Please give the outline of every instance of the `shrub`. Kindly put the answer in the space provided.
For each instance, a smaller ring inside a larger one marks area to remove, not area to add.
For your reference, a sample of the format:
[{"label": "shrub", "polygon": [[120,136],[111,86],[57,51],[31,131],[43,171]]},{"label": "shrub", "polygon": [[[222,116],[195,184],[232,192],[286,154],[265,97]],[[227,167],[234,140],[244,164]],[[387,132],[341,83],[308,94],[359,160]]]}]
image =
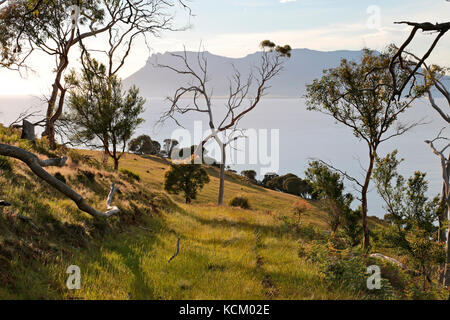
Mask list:
[{"label": "shrub", "polygon": [[63,174],[59,173],[61,172],[56,172],[54,176],[56,176],[54,177],[64,183],[66,183],[66,179]]},{"label": "shrub", "polygon": [[138,174],[134,173],[133,172],[126,169],[121,169],[120,172],[125,175],[131,179],[136,181],[140,181],[140,176]]},{"label": "shrub", "polygon": [[209,177],[206,171],[200,165],[196,164],[172,164],[166,173],[165,172],[164,189],[168,192],[174,194],[178,194],[181,192],[183,192],[187,204],[192,203],[190,202],[197,197],[198,190],[202,189],[204,185],[210,181]]},{"label": "shrub", "polygon": [[309,261],[319,267],[320,272],[323,277],[325,282],[330,289],[340,290],[344,288],[354,294],[359,296],[363,299],[391,299],[395,297],[395,291],[387,278],[381,278],[381,289],[370,290],[367,285],[369,275],[367,267],[375,264],[371,260],[348,250],[339,250],[333,249],[330,243],[322,242],[314,242],[312,245],[301,248],[298,253],[299,257],[304,257]]},{"label": "shrub", "polygon": [[256,178],[257,174],[256,171],[252,170],[246,170],[241,172],[241,175],[245,177],[250,181],[252,182],[256,182]]},{"label": "shrub", "polygon": [[159,154],[161,147],[161,145],[156,141],[152,141],[152,139],[147,135],[142,135],[130,141],[129,146],[129,151],[133,152],[137,154],[149,154],[154,155]]},{"label": "shrub", "polygon": [[86,182],[86,179],[90,182],[92,183],[95,182],[95,173],[90,171],[80,170],[78,170],[77,178],[79,182],[83,183]]},{"label": "shrub", "polygon": [[251,207],[247,198],[243,196],[236,196],[230,200],[229,205],[233,207],[239,207],[243,209],[250,209]]},{"label": "shrub", "polygon": [[11,160],[9,158],[2,156],[0,156],[0,170],[8,172],[12,172],[13,168],[13,166]]},{"label": "shrub", "polygon": [[306,213],[308,209],[306,205],[303,201],[297,201],[293,203],[292,208],[294,215],[295,215],[300,218]]},{"label": "shrub", "polygon": [[69,156],[74,164],[78,165],[81,161],[82,163],[82,155],[76,151],[74,150],[70,150],[69,152]]}]

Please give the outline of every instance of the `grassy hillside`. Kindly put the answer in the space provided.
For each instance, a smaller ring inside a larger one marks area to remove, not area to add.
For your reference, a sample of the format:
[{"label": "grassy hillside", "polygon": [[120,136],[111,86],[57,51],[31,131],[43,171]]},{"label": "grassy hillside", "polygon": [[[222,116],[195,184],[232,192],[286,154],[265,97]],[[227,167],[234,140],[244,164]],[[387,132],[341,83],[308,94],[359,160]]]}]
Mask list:
[{"label": "grassy hillside", "polygon": [[[76,209],[76,205],[35,177],[26,166],[18,161],[0,159],[0,199],[8,200],[13,206],[0,210],[0,299],[261,299],[357,299],[369,297],[366,292],[338,283],[332,285],[324,279],[323,266],[304,252],[317,252],[316,242],[325,244],[330,241],[326,229],[326,215],[311,203],[293,196],[261,188],[248,183],[232,173],[227,175],[225,201],[240,193],[249,199],[252,209],[247,210],[215,205],[218,187],[218,171],[214,168],[207,168],[212,180],[201,192],[194,204],[186,205],[181,197],[166,194],[162,191],[163,175],[167,167],[160,159],[126,154],[121,162],[121,169],[126,169],[139,176],[140,181],[125,174],[102,169],[98,162],[101,156],[98,152],[61,149],[55,155],[67,154],[71,156],[66,167],[48,169],[53,174],[60,173],[71,187],[87,198],[92,205],[103,211],[110,184],[113,180],[121,188],[113,202],[123,210],[119,215],[106,219],[94,218]],[[48,153],[43,142],[33,145],[17,139],[16,133],[2,128],[0,132],[0,141],[16,144],[35,152],[46,153],[45,157],[54,155]],[[82,289],[73,291],[66,288],[66,268],[75,264],[81,268]],[[304,204],[306,211],[299,222],[292,209],[293,202]],[[169,263],[168,259],[174,254],[178,237],[180,240],[180,254]]]}]

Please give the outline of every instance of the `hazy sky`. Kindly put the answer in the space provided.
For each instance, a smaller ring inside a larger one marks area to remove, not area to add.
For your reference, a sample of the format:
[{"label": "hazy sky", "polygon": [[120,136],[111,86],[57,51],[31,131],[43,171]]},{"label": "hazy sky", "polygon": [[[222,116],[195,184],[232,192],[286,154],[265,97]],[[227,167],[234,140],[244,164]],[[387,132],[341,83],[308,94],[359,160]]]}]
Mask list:
[{"label": "hazy sky", "polygon": [[[410,28],[392,23],[400,20],[440,22],[450,20],[450,2],[443,0],[385,0],[381,1],[347,0],[189,0],[194,16],[188,20],[186,13],[178,10],[176,22],[180,27],[189,23],[193,26],[188,31],[166,33],[160,38],[152,38],[150,45],[153,53],[178,50],[182,50],[184,44],[190,50],[198,49],[200,41],[209,52],[232,57],[240,57],[256,51],[261,40],[270,39],[281,44],[289,44],[294,48],[306,48],[320,50],[359,49],[366,47],[380,50],[392,42],[399,44],[405,39]],[[38,54],[30,61],[37,73],[26,75],[22,79],[16,72],[0,71],[0,94],[46,94],[52,81],[51,71],[54,67],[54,62],[51,58]],[[148,50],[142,43],[136,45],[132,58],[128,60],[127,67],[121,76],[125,77],[136,71],[144,65],[148,57]],[[450,66],[450,33],[443,39],[431,59],[434,63]],[[433,37],[421,36],[412,47],[418,54]],[[77,62],[74,56],[71,62]]]}]

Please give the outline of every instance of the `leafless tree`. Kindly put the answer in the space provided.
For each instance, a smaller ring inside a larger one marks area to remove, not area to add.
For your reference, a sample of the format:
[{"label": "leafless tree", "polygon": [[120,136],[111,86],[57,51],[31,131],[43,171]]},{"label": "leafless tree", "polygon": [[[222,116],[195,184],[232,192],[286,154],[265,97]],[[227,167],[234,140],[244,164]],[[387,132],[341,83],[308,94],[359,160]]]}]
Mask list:
[{"label": "leafless tree", "polygon": [[[395,24],[405,24],[413,27],[408,37],[393,56],[391,60],[390,69],[393,80],[393,85],[395,89],[393,98],[395,97],[400,98],[403,92],[419,70],[434,50],[441,39],[450,29],[450,22],[440,23],[435,23],[435,24],[427,22],[421,23],[405,21],[397,22]],[[414,65],[414,68],[411,68],[409,76],[404,79],[400,80],[396,77],[394,69],[397,63],[404,67],[408,64],[408,61],[404,59],[404,54],[408,47],[412,42],[420,29],[423,32],[437,33],[432,43],[423,56],[417,59],[417,61]]]},{"label": "leafless tree", "polygon": [[[42,115],[41,114],[40,110],[31,110],[34,108],[30,107],[20,113],[19,114],[16,119],[9,124],[10,129],[11,128],[20,128],[22,127],[21,123],[25,120],[29,120],[32,118],[40,117]],[[32,123],[34,126],[38,126],[44,123],[44,120],[40,120]]]},{"label": "leafless tree", "polygon": [[[181,54],[172,54],[172,56],[180,60],[182,64],[181,68],[165,65],[159,67],[166,68],[189,78],[186,85],[177,89],[172,97],[166,98],[170,103],[170,109],[163,114],[159,122],[162,123],[169,119],[173,120],[181,126],[178,117],[190,113],[199,113],[207,116],[211,133],[197,147],[193,155],[194,159],[203,159],[201,154],[205,144],[213,138],[219,145],[222,157],[220,167],[220,183],[218,201],[219,205],[223,204],[226,148],[231,142],[242,136],[234,134],[239,131],[238,125],[240,120],[258,105],[269,87],[269,82],[282,71],[285,59],[290,56],[291,49],[289,45],[283,47],[277,46],[271,41],[266,40],[261,43],[262,52],[260,63],[246,78],[233,66],[234,75],[230,80],[228,96],[225,106],[225,114],[221,120],[217,121],[219,110],[213,103],[213,90],[209,86],[208,60],[203,52],[198,51],[195,61],[189,61],[186,50]],[[182,98],[190,98],[192,103],[186,106],[182,104]]]}]

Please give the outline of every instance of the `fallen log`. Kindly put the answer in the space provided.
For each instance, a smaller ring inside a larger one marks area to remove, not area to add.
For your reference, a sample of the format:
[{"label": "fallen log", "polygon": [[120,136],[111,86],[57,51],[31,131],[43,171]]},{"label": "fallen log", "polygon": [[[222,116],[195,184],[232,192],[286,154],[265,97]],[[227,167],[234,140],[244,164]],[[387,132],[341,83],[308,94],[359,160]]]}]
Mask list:
[{"label": "fallen log", "polygon": [[14,158],[22,161],[30,168],[33,173],[53,187],[72,200],[73,200],[79,209],[93,216],[105,217],[109,217],[120,212],[120,209],[111,205],[114,193],[119,189],[112,184],[107,200],[107,211],[103,212],[95,209],[87,204],[85,200],[81,195],[77,193],[67,185],[50,174],[43,167],[56,166],[61,167],[65,165],[68,157],[64,157],[57,159],[52,159],[42,160],[32,153],[17,147],[0,143],[0,155]]},{"label": "fallen log", "polygon": [[384,255],[379,253],[373,253],[375,254],[371,254],[370,257],[381,259],[388,261],[398,266],[402,269],[405,270],[406,268],[406,266],[402,263],[395,259]]}]

